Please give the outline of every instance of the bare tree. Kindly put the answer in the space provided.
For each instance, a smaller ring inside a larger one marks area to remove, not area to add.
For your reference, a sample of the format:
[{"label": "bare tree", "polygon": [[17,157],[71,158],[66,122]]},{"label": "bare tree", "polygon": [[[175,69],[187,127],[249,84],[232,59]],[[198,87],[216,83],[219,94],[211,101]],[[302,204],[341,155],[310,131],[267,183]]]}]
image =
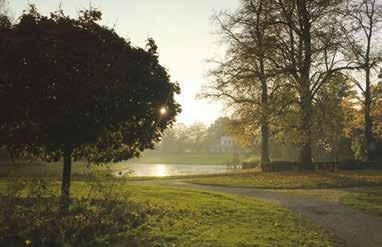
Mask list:
[{"label": "bare tree", "polygon": [[299,138],[298,142],[301,146],[300,155],[300,161],[305,169],[313,169],[312,162],[312,122],[314,114],[313,107],[315,97],[325,83],[328,83],[332,77],[340,71],[350,67],[341,53],[341,45],[342,39],[338,28],[340,20],[337,13],[343,6],[343,0],[273,0],[275,7],[279,10],[279,14],[275,19],[274,24],[278,26],[280,31],[277,35],[277,45],[278,51],[283,60],[280,66],[284,66],[285,75],[288,76],[290,85],[294,88],[297,93],[297,97],[300,115],[299,126]]},{"label": "bare tree", "polygon": [[376,146],[375,139],[373,132],[373,121],[371,113],[374,106],[380,90],[377,77],[378,71],[377,67],[381,60],[381,51],[380,40],[376,40],[382,38],[378,32],[382,26],[382,2],[375,0],[348,0],[343,12],[344,17],[346,21],[342,27],[343,32],[346,38],[345,46],[349,60],[354,62],[359,68],[358,73],[363,78],[359,80],[355,79],[353,81],[361,93],[360,101],[364,112],[364,126],[365,152],[366,160],[373,160],[375,155]]},{"label": "bare tree", "polygon": [[0,15],[7,15],[9,10],[9,4],[7,0],[0,0]]},{"label": "bare tree", "polygon": [[346,37],[341,30],[343,19],[339,14],[346,5],[346,0],[272,0],[268,1],[252,0],[242,0],[241,9],[235,14],[224,13],[217,18],[218,22],[229,48],[225,61],[218,63],[217,69],[213,71],[214,81],[206,95],[218,98],[225,98],[236,108],[236,112],[254,119],[261,127],[264,161],[267,161],[267,136],[269,136],[269,127],[275,116],[286,108],[297,109],[297,122],[290,125],[299,131],[295,141],[300,147],[300,161],[304,169],[313,169],[312,162],[313,124],[315,117],[315,102],[324,85],[332,82],[342,71],[359,68],[359,65],[348,59],[344,54],[344,43]]},{"label": "bare tree", "polygon": [[213,80],[202,96],[224,99],[234,110],[237,116],[249,125],[251,125],[254,132],[259,128],[261,133],[261,162],[270,162],[269,153],[269,146],[270,124],[272,120],[272,114],[276,113],[275,106],[277,92],[283,87],[280,78],[281,73],[277,69],[274,63],[275,56],[273,47],[275,27],[272,23],[274,13],[270,2],[258,0],[242,0],[240,9],[233,14],[224,12],[216,17],[216,21],[220,29],[223,40],[228,44],[229,48],[224,61],[213,61],[219,65],[211,73]]}]

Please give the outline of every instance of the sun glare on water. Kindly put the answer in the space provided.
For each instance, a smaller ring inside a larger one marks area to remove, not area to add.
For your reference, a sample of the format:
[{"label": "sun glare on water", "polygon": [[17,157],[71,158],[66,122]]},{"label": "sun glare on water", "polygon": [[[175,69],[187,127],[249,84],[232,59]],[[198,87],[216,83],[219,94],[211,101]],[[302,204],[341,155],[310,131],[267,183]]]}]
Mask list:
[{"label": "sun glare on water", "polygon": [[166,166],[167,165],[159,164],[157,166],[156,164],[155,171],[155,176],[161,177],[168,176],[169,174],[169,172]]}]

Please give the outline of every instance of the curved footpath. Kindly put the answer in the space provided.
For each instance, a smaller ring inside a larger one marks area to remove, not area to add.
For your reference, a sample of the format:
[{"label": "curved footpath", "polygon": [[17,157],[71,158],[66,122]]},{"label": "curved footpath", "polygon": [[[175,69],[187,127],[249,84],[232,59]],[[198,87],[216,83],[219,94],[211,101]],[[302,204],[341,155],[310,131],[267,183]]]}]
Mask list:
[{"label": "curved footpath", "polygon": [[272,190],[257,189],[249,188],[237,188],[217,186],[191,184],[183,180],[148,180],[144,181],[136,181],[135,184],[158,185],[168,186],[182,188],[189,188],[244,195],[245,196],[254,197],[257,199],[269,201],[276,203],[308,218],[313,222],[319,225],[333,233],[339,238],[344,241],[347,247],[382,247],[382,219],[376,216],[368,215],[345,205],[339,203],[320,200]]}]

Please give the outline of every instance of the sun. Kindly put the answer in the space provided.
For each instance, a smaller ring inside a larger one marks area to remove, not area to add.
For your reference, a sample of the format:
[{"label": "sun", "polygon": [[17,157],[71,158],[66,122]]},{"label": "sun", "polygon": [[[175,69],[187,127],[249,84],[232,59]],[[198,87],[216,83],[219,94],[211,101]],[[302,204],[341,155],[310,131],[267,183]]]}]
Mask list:
[{"label": "sun", "polygon": [[167,109],[164,107],[163,106],[160,110],[160,114],[163,115],[165,115],[167,113]]}]

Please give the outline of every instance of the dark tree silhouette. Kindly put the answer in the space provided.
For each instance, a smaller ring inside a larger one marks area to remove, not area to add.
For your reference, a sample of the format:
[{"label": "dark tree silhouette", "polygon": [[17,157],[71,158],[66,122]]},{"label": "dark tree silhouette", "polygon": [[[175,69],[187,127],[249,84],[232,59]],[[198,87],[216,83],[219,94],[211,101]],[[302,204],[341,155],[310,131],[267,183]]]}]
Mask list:
[{"label": "dark tree silhouette", "polygon": [[[0,45],[0,130],[1,142],[19,156],[28,155],[47,161],[63,159],[64,163],[61,202],[62,209],[67,211],[69,203],[70,179],[72,160],[86,160],[90,163],[96,164],[119,161],[137,156],[145,149],[154,147],[154,143],[160,139],[165,129],[174,123],[175,117],[180,111],[180,107],[173,98],[180,90],[176,83],[172,83],[166,70],[159,64],[156,43],[150,39],[146,49],[134,47],[124,39],[120,37],[112,30],[97,23],[101,18],[101,12],[94,9],[83,11],[77,19],[66,16],[60,11],[53,13],[48,17],[40,15],[32,5],[30,11],[24,13],[17,25],[2,25]],[[166,112],[160,111],[165,106]]]}]

